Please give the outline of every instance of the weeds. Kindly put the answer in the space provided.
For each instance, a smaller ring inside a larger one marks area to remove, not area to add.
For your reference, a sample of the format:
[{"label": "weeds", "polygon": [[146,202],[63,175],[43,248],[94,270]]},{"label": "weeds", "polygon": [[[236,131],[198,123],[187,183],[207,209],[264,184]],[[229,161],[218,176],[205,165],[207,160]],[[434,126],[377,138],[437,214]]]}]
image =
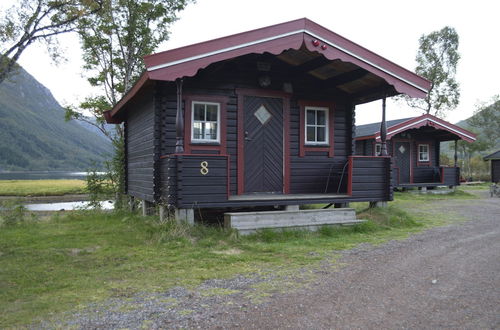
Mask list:
[{"label": "weeds", "polygon": [[12,226],[32,221],[36,219],[36,215],[34,213],[28,212],[27,208],[23,205],[17,200],[7,200],[0,203],[0,226]]}]

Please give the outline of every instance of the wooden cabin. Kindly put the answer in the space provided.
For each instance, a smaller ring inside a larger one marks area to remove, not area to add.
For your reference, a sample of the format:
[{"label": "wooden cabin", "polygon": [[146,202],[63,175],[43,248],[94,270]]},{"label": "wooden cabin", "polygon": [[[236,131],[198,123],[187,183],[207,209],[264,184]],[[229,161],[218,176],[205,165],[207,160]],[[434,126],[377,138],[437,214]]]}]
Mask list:
[{"label": "wooden cabin", "polygon": [[430,86],[428,81],[382,57],[307,19],[300,19],[151,55],[144,57],[146,70],[139,80],[118,104],[105,114],[108,123],[123,123],[125,130],[126,162],[126,191],[130,196],[175,209],[177,215],[192,221],[193,208],[230,208],[274,206],[293,208],[303,204],[327,203],[339,205],[357,201],[386,201],[392,199],[390,157],[354,156],[354,129],[356,105],[404,93],[413,97],[424,98]]},{"label": "wooden cabin", "polygon": [[500,183],[500,150],[497,151],[484,157],[485,162],[486,161],[491,161],[491,166],[490,164],[491,172],[491,181],[494,183]]},{"label": "wooden cabin", "polygon": [[[476,140],[476,134],[431,115],[427,114],[421,116],[396,120],[386,121],[387,152],[393,159],[392,179],[394,187],[411,188],[409,187],[428,188],[442,186],[454,187],[460,184],[460,169],[457,165],[457,156],[456,141],[461,140],[472,142]],[[380,155],[382,146],[380,134],[381,122],[356,126],[356,154],[369,156]],[[440,161],[440,143],[444,141],[455,141],[454,166],[441,166]]]}]

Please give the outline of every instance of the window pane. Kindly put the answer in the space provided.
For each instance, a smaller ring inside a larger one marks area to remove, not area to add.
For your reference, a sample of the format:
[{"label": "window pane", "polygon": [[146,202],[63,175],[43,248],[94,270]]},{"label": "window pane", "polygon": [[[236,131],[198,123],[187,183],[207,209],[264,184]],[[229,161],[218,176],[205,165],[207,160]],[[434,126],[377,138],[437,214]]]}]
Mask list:
[{"label": "window pane", "polygon": [[325,127],[317,127],[317,142],[326,142],[325,129]]},{"label": "window pane", "polygon": [[204,121],[205,119],[205,105],[201,104],[194,104],[194,112],[193,119],[196,121]]},{"label": "window pane", "polygon": [[313,110],[308,110],[306,111],[307,119],[307,125],[315,125],[315,116],[316,112]]},{"label": "window pane", "polygon": [[217,108],[219,108],[215,105],[207,105],[207,116],[206,120],[209,121],[217,121]]},{"label": "window pane", "polygon": [[326,111],[319,110],[315,113],[317,113],[317,124],[320,125],[326,125]]},{"label": "window pane", "polygon": [[306,140],[310,142],[315,142],[315,127],[309,127],[308,125],[307,130],[307,136]]},{"label": "window pane", "polygon": [[202,123],[198,122],[194,122],[193,127],[193,139],[201,139],[203,138],[202,133]]},{"label": "window pane", "polygon": [[210,140],[217,140],[217,123],[213,122],[209,122],[205,123],[205,137],[203,138]]}]

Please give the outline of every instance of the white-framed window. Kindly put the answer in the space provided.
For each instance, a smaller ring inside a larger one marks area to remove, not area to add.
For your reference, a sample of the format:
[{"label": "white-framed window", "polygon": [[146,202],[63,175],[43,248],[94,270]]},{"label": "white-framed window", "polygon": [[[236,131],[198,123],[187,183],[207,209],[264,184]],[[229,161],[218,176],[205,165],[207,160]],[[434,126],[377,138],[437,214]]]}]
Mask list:
[{"label": "white-framed window", "polygon": [[421,162],[427,162],[430,160],[429,155],[429,144],[419,144],[418,147],[418,161]]},{"label": "white-framed window", "polygon": [[305,107],[305,144],[310,145],[328,145],[328,138],[329,124],[328,120],[329,108],[323,107]]},{"label": "white-framed window", "polygon": [[220,142],[220,103],[202,102],[193,101],[192,104],[192,110],[191,141],[197,143],[216,143]]},{"label": "white-framed window", "polygon": [[373,155],[377,156],[380,156],[381,152],[381,145],[380,143],[376,143],[375,146],[375,154]]}]

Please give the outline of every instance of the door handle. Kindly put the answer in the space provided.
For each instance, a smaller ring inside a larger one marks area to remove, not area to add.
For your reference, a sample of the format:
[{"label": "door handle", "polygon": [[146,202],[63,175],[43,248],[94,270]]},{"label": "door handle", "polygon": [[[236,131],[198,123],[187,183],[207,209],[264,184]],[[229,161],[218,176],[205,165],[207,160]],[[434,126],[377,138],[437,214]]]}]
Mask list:
[{"label": "door handle", "polygon": [[251,141],[252,139],[253,138],[249,138],[248,135],[249,135],[248,131],[245,131],[244,135],[245,133],[245,141]]}]

